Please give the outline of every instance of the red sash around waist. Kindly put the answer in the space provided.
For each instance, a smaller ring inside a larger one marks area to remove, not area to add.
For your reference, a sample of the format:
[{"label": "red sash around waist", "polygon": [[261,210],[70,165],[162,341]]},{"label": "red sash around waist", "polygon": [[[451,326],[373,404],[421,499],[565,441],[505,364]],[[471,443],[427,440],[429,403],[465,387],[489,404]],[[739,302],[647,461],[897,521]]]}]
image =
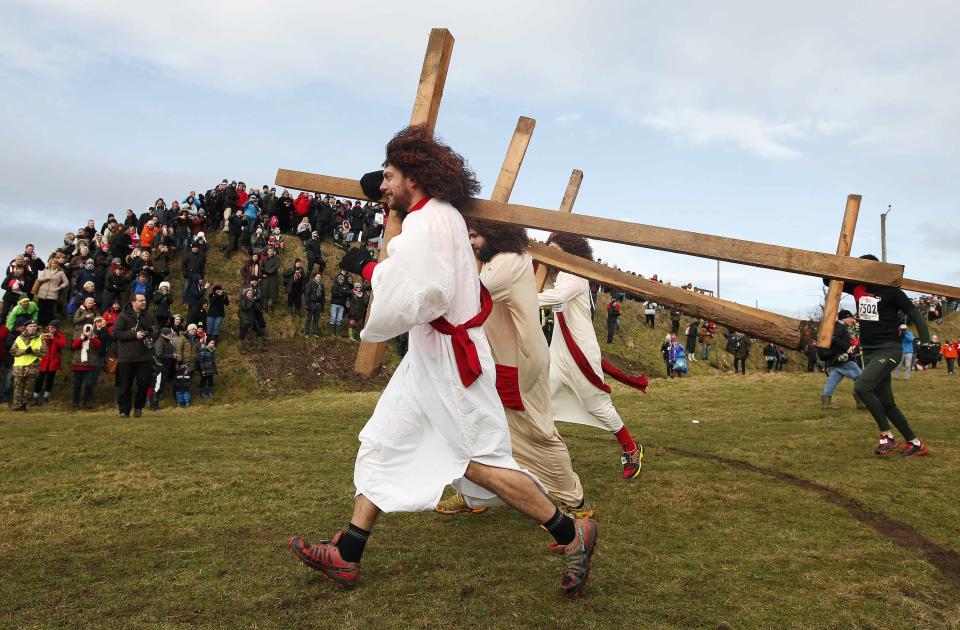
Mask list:
[{"label": "red sash around waist", "polygon": [[453,348],[459,374],[464,387],[469,387],[483,372],[475,345],[468,333],[468,329],[477,327],[482,325],[490,314],[493,306],[492,299],[487,289],[481,283],[480,288],[481,308],[479,313],[469,320],[457,326],[452,325],[443,315],[429,323],[439,333],[451,336]]},{"label": "red sash around waist", "polygon": [[[563,312],[556,312],[555,317],[569,352],[582,373],[587,380],[600,390],[607,393],[611,393],[611,388],[603,382],[602,377],[596,374],[592,367],[573,337],[566,323]],[[601,366],[604,373],[624,384],[644,392],[648,384],[648,380],[645,375],[631,376],[625,374],[602,358]]]},{"label": "red sash around waist", "polygon": [[496,387],[502,403],[505,408],[521,411],[525,411],[519,389],[518,368],[499,364],[496,364]]}]

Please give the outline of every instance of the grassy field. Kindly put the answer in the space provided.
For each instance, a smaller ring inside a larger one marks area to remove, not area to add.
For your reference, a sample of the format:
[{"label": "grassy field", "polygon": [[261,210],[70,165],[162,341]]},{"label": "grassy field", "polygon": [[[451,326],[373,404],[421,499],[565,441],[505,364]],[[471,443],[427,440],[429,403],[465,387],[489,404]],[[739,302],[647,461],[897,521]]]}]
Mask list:
[{"label": "grassy field", "polygon": [[616,388],[614,399],[626,421],[647,446],[644,472],[635,482],[621,481],[616,443],[609,435],[584,427],[560,425],[602,526],[591,582],[583,599],[568,602],[558,595],[559,562],[547,552],[548,535],[507,508],[478,516],[386,515],[368,545],[361,586],[343,593],[297,562],[285,547],[292,533],[318,538],[346,525],[352,497],[352,466],[357,434],[375,404],[377,393],[321,391],[267,401],[246,400],[195,410],[164,410],[135,421],[119,421],[112,411],[75,417],[58,411],[0,417],[0,627],[404,627],[869,628],[957,628],[960,623],[960,539],[958,382],[940,369],[897,384],[897,396],[932,453],[924,459],[877,458],[871,453],[877,431],[868,414],[855,411],[846,381],[835,396],[844,411],[824,416],[818,408],[823,376],[810,374],[727,376],[653,382],[648,395]]}]

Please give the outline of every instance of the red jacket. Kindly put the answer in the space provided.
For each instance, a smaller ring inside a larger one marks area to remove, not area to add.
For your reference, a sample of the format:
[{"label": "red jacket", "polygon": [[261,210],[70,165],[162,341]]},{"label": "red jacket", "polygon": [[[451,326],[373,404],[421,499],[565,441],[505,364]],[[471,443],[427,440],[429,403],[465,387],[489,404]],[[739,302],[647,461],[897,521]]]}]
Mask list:
[{"label": "red jacket", "polygon": [[237,198],[235,205],[236,208],[244,208],[249,199],[250,195],[246,190],[236,190]]},{"label": "red jacket", "polygon": [[299,217],[303,217],[309,211],[310,201],[309,197],[302,192],[293,202],[295,214]]},{"label": "red jacket", "polygon": [[40,372],[57,372],[61,369],[62,349],[66,346],[67,340],[63,334],[57,331],[51,340],[47,340],[47,353],[40,359]]},{"label": "red jacket", "polygon": [[0,361],[3,361],[6,357],[6,346],[4,342],[7,337],[9,333],[9,329],[2,323],[0,323]]},{"label": "red jacket", "polygon": [[114,324],[116,319],[119,312],[115,311],[111,308],[108,308],[102,315],[103,318],[107,326],[108,331],[112,333]]}]

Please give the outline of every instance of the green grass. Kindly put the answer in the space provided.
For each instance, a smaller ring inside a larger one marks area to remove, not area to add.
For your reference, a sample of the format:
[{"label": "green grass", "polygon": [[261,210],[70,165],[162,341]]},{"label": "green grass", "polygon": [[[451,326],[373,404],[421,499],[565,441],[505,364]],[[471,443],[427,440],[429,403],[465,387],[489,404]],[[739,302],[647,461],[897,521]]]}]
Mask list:
[{"label": "green grass", "polygon": [[292,533],[318,538],[346,525],[351,503],[356,435],[373,409],[378,394],[322,390],[274,400],[222,400],[201,410],[163,410],[133,421],[119,421],[112,411],[77,415],[56,411],[0,415],[0,627],[397,627],[878,628],[957,628],[960,623],[960,589],[918,553],[895,544],[815,493],[757,473],[674,453],[669,447],[738,459],[820,483],[909,526],[937,544],[957,550],[960,537],[957,381],[940,369],[895,385],[900,403],[931,451],[929,458],[880,460],[871,454],[877,430],[867,414],[855,411],[846,381],[835,396],[844,412],[826,417],[818,409],[822,375],[764,374],[654,381],[647,396],[618,387],[613,398],[626,422],[647,446],[644,471],[636,482],[621,481],[615,440],[596,429],[559,424],[602,525],[592,579],[582,600],[565,601],[558,594],[559,562],[547,552],[548,535],[507,508],[478,516],[444,517],[434,514],[385,515],[369,543],[360,587],[343,593],[294,560],[285,547]]}]

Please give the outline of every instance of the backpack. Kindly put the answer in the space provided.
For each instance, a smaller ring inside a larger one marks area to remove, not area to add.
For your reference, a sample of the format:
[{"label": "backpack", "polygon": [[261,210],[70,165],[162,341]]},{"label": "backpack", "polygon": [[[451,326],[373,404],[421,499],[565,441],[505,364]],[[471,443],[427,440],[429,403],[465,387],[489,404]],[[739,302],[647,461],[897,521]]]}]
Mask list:
[{"label": "backpack", "polygon": [[687,359],[683,356],[677,358],[673,365],[673,370],[680,373],[688,373],[688,368]]}]

